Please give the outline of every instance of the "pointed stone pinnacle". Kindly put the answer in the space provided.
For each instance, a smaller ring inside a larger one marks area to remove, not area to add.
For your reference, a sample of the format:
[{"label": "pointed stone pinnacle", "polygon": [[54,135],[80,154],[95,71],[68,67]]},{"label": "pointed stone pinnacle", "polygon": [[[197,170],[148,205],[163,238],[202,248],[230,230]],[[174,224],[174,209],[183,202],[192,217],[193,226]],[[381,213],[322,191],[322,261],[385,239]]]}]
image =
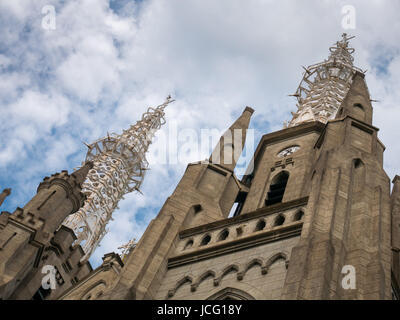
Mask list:
[{"label": "pointed stone pinnacle", "polygon": [[11,193],[11,189],[9,188],[5,188],[7,189],[4,189],[0,195],[0,205],[4,202],[5,198],[9,196]]},{"label": "pointed stone pinnacle", "polygon": [[79,169],[71,174],[76,180],[76,181],[78,184],[82,184],[86,179],[87,173],[88,175],[89,170],[93,168],[93,162],[89,161],[87,162],[86,162],[84,166],[83,166]]},{"label": "pointed stone pinnacle", "polygon": [[243,113],[247,111],[251,113],[252,115],[254,113],[254,109],[248,106],[246,106],[246,107],[243,112]]}]

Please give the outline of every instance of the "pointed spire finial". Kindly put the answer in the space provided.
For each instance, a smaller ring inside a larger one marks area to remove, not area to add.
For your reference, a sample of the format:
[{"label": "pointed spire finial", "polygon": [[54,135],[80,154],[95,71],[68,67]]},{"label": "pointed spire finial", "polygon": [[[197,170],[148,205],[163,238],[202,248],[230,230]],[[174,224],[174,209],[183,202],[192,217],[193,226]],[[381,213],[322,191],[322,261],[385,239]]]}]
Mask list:
[{"label": "pointed spire finial", "polygon": [[165,107],[169,104],[175,101],[175,100],[172,99],[171,95],[168,95],[166,98],[164,103],[156,107],[156,109],[159,109],[164,110]]},{"label": "pointed spire finial", "polygon": [[347,33],[343,33],[342,36],[343,40],[342,40],[343,42],[348,43],[348,41],[354,38],[355,38],[355,36],[351,36],[347,37]]},{"label": "pointed spire finial", "polygon": [[90,169],[92,169],[94,165],[92,161],[87,161],[82,167],[75,171],[71,174],[76,180],[76,181],[78,184],[82,184],[86,179],[88,173]]},{"label": "pointed spire finial", "polygon": [[223,135],[220,139],[217,145],[214,149],[209,159],[209,162],[219,165],[229,170],[233,171],[240,156],[243,150],[246,138],[247,131],[251,117],[255,110],[248,106],[246,107],[241,115],[229,128]]}]

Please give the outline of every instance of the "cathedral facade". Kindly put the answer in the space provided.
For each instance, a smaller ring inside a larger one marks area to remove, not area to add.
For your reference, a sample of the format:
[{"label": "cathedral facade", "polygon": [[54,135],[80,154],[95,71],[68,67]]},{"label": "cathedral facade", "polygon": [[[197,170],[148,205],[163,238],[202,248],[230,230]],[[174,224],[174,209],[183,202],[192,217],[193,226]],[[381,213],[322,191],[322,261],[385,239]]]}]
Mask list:
[{"label": "cathedral facade", "polygon": [[[373,124],[373,108],[363,72],[354,66],[347,34],[330,49],[330,56],[324,62],[307,67],[296,94],[298,110],[282,130],[265,134],[256,148],[251,166],[242,178],[238,179],[234,173],[237,157],[242,151],[253,110],[248,106],[222,137],[208,160],[189,164],[175,190],[149,225],[138,243],[130,248],[123,257],[114,253],[106,254],[100,267],[92,271],[78,259],[68,259],[71,239],[64,247],[57,244],[57,232],[65,233],[62,239],[67,239],[68,227],[56,228],[73,210],[78,211],[83,199],[76,200],[73,206],[67,203],[71,197],[50,198],[61,202],[47,208],[61,213],[54,220],[41,213],[54,190],[39,187],[40,201],[13,214],[3,213],[0,217],[0,294],[2,299],[30,298],[37,292],[16,283],[33,283],[42,262],[38,262],[35,243],[43,243],[43,248],[56,247],[53,251],[60,261],[63,253],[72,270],[79,270],[78,280],[58,289],[46,298],[69,300],[110,299],[245,299],[395,299],[399,298],[400,198],[400,179],[397,175],[392,182],[383,169],[384,144],[378,139],[378,129]],[[50,226],[33,243],[27,230],[26,236],[13,236],[17,229],[30,224],[38,230],[43,230],[40,223]],[[59,270],[61,279],[71,278],[71,274],[63,269]],[[41,289],[38,279],[31,288]],[[26,257],[25,268],[21,267],[22,257]],[[233,205],[237,209],[230,217]],[[37,216],[30,216],[34,209]]]}]

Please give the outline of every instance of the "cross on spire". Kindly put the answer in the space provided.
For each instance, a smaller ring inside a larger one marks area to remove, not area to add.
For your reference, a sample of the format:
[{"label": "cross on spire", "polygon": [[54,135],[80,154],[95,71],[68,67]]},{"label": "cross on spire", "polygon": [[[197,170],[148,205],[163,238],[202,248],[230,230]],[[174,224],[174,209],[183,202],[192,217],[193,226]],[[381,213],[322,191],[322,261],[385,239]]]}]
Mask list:
[{"label": "cross on spire", "polygon": [[337,41],[335,46],[329,48],[331,54],[329,58],[329,60],[333,60],[338,61],[352,65],[354,59],[352,55],[354,53],[355,49],[349,47],[349,40],[350,40],[356,37],[354,36],[349,36],[345,33],[343,33],[342,36],[342,40],[338,41]]}]

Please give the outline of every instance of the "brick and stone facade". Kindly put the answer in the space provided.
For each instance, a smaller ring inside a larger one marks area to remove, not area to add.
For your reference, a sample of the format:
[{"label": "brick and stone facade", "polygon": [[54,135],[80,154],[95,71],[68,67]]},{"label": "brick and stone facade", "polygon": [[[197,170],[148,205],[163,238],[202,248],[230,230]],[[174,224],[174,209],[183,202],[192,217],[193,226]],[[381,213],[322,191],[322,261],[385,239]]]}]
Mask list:
[{"label": "brick and stone facade", "polygon": [[[168,198],[157,217],[152,221],[136,247],[129,255],[118,272],[100,267],[95,275],[86,279],[63,294],[61,299],[80,299],[94,296],[90,290],[96,291],[99,299],[371,299],[389,299],[398,294],[399,260],[398,225],[399,207],[399,180],[396,176],[392,197],[390,193],[390,181],[383,169],[384,146],[377,137],[378,129],[372,125],[372,107],[363,74],[358,72],[353,75],[352,84],[335,118],[325,123],[310,121],[275,132],[263,136],[254,154],[254,171],[247,173],[240,182],[232,171],[234,167],[213,163],[213,156],[208,163],[190,163],[174,193]],[[343,277],[342,268],[347,265],[354,266],[356,273],[356,289],[345,290],[341,285]],[[242,129],[246,129],[249,122],[242,119],[251,115],[252,110],[246,109],[241,117],[230,129],[240,124]],[[232,217],[227,217],[230,210],[240,197],[241,210]],[[267,199],[272,197],[280,200],[272,205]],[[295,150],[287,155],[282,150]]]}]

